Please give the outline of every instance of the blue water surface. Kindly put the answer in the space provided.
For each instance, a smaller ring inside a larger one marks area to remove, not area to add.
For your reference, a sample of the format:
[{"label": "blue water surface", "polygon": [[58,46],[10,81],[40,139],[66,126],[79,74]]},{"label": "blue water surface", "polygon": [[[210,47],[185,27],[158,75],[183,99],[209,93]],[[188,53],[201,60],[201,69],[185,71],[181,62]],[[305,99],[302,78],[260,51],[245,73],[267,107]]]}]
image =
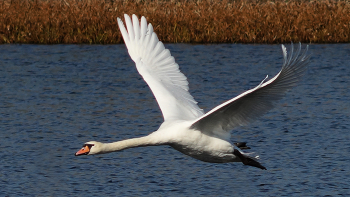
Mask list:
[{"label": "blue water surface", "polygon": [[[137,148],[104,155],[74,157],[74,153],[87,141],[93,140],[107,142],[142,136],[156,130],[163,120],[157,104],[149,88],[137,72],[134,64],[129,57],[124,45],[0,45],[0,196],[273,196],[349,196],[350,190],[350,44],[325,44],[321,45],[309,45],[312,55],[310,67],[301,83],[287,94],[274,108],[262,118],[247,126],[238,128],[233,133],[232,142],[245,141],[261,158],[260,162],[267,167],[266,171],[244,165],[240,163],[214,164],[199,161],[182,154],[166,146]],[[268,74],[271,78],[280,70],[282,63],[281,45],[258,45],[224,44],[207,45],[167,44],[184,74],[188,77],[191,92],[201,108],[206,111],[256,85]]]}]

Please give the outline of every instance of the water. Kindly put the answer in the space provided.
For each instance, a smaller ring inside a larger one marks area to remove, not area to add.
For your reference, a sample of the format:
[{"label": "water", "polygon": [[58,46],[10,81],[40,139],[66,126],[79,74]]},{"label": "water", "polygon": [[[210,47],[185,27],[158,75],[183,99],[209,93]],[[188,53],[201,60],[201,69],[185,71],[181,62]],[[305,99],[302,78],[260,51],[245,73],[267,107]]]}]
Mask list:
[{"label": "water", "polygon": [[[94,140],[109,142],[145,135],[157,129],[162,120],[161,113],[148,87],[138,74],[123,45],[1,45],[0,66],[0,196],[214,196],[346,196],[350,194],[350,109],[350,44],[330,44],[326,45],[311,45],[312,61],[309,70],[299,86],[288,92],[287,96],[277,104],[276,108],[254,123],[234,131],[233,141],[245,141],[260,155],[262,164],[267,167],[266,171],[236,163],[214,164],[201,162],[184,155],[166,146],[137,148],[104,155],[75,157],[74,153],[87,141]],[[251,45],[229,44],[207,45],[169,44],[169,48],[189,81],[191,93],[206,111],[246,90],[255,86],[268,74],[272,77],[280,70],[282,59],[280,45]]]}]

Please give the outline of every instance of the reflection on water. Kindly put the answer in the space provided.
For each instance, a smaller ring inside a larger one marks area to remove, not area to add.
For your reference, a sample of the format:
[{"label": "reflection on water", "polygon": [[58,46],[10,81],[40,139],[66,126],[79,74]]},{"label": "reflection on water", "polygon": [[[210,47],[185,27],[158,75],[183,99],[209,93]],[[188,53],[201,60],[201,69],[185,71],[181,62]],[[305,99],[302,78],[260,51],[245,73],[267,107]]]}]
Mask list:
[{"label": "reflection on water", "polygon": [[[300,85],[289,92],[276,108],[254,123],[233,132],[233,141],[247,141],[253,150],[260,154],[262,164],[269,169],[264,171],[239,164],[211,164],[195,160],[168,147],[147,147],[126,150],[122,152],[96,156],[74,157],[75,153],[85,141],[95,140],[108,142],[145,135],[157,129],[162,120],[161,113],[148,87],[138,74],[123,45],[1,45],[0,66],[0,151],[0,193],[5,196],[33,195],[58,196],[108,195],[119,196],[187,196],[191,195],[230,196],[234,193],[243,196],[317,196],[350,194],[350,138],[350,92],[350,44],[345,44],[331,45],[311,45],[312,62],[305,78]],[[219,104],[256,85],[267,75],[274,76],[281,68],[282,54],[279,45],[242,45],[236,44],[202,45],[172,44],[167,46],[172,52],[189,81],[191,92],[201,107],[207,111]]]}]

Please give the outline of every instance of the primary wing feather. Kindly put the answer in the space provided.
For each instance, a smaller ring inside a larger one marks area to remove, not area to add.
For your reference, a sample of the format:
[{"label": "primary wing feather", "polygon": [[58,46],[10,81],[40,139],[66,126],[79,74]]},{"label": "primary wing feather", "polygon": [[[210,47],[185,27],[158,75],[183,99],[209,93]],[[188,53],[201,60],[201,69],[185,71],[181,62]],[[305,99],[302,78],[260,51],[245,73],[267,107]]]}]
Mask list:
[{"label": "primary wing feather", "polygon": [[131,58],[136,64],[137,69],[139,73],[147,83],[154,95],[159,105],[165,120],[190,120],[195,119],[203,115],[203,111],[197,106],[197,103],[188,91],[188,81],[184,74],[180,72],[179,67],[169,50],[165,48],[162,42],[158,40],[157,35],[153,32],[153,28],[151,24],[147,24],[145,17],[141,17],[141,23],[140,25],[139,20],[134,14],[131,21],[129,16],[125,14],[125,22],[127,27],[127,31],[124,25],[120,18],[118,18],[118,25],[119,27]]},{"label": "primary wing feather", "polygon": [[309,60],[309,56],[306,55],[308,46],[302,55],[300,55],[301,45],[300,43],[296,54],[293,54],[293,44],[292,46],[291,53],[288,59],[286,48],[282,45],[284,61],[281,71],[273,78],[265,82],[266,78],[256,87],[243,93],[236,97],[216,107],[194,122],[191,127],[193,129],[197,129],[209,135],[217,136],[223,138],[229,138],[229,131],[238,126],[244,125],[261,116],[272,108],[277,101],[283,97],[286,91],[296,85],[296,84],[301,78],[307,67]]}]

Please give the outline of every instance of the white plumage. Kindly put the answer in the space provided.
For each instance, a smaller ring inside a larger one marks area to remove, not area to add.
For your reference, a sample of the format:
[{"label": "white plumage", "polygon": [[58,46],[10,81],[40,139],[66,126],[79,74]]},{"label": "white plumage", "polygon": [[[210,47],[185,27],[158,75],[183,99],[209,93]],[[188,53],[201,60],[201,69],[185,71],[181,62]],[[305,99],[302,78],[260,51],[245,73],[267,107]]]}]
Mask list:
[{"label": "white plumage", "polygon": [[158,103],[164,118],[164,122],[158,130],[145,137],[129,139],[112,143],[102,143],[93,141],[85,143],[83,147],[76,155],[107,153],[134,147],[157,145],[168,145],[185,154],[203,161],[220,163],[229,162],[242,162],[247,165],[265,169],[254,157],[230,143],[230,131],[239,126],[247,124],[271,109],[278,100],[282,98],[287,90],[296,85],[307,68],[309,57],[306,50],[300,56],[301,44],[295,54],[292,44],[291,55],[287,55],[286,48],[282,45],[284,60],[281,71],[276,76],[265,82],[266,78],[256,87],[243,93],[232,99],[227,101],[204,114],[188,91],[188,85],[187,78],[180,72],[179,67],[170,53],[158,39],[151,24],[147,24],[145,17],[141,17],[141,24],[135,15],[131,18],[125,14],[126,29],[121,19],[118,18],[118,24],[130,56],[135,63],[138,71],[152,91]]}]

